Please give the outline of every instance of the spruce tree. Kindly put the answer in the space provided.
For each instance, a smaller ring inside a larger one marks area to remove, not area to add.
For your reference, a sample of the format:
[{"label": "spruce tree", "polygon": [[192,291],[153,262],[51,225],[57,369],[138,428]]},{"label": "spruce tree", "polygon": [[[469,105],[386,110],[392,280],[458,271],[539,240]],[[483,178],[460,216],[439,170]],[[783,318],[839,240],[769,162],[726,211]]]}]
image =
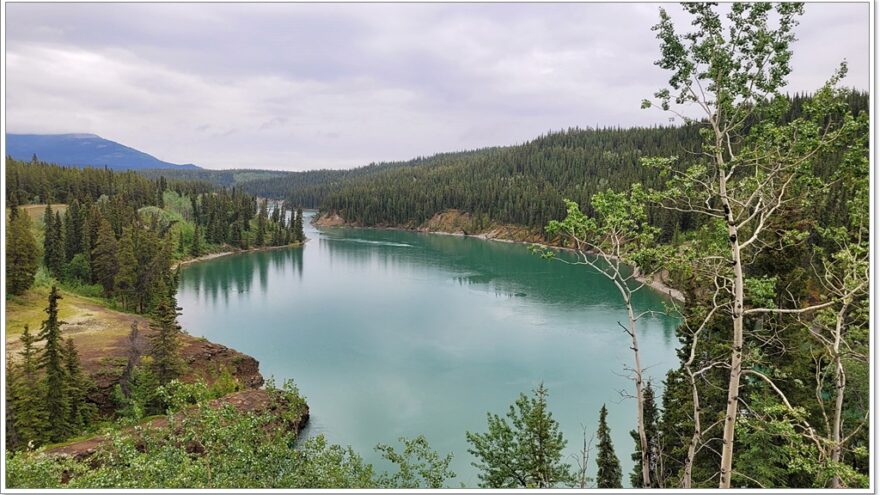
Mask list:
[{"label": "spruce tree", "polygon": [[139,277],[138,274],[139,269],[135,249],[134,230],[130,228],[125,230],[118,244],[119,248],[118,253],[118,270],[115,277],[114,283],[115,291],[122,299],[123,307],[129,308],[136,304],[137,300],[138,282]]},{"label": "spruce tree", "polygon": [[13,364],[11,360],[7,360],[6,363],[5,375],[6,399],[5,405],[6,449],[11,450],[18,448],[23,442],[16,426],[16,421],[18,417],[18,410],[19,406],[15,399],[16,392],[20,385],[20,379],[18,370]]},{"label": "spruce tree", "polygon": [[301,207],[298,207],[296,213],[296,217],[294,226],[295,234],[297,242],[304,242],[305,240],[303,221],[303,212]]},{"label": "spruce tree", "polygon": [[38,357],[34,346],[37,339],[29,330],[29,326],[25,324],[23,334],[19,337],[22,347],[20,352],[21,362],[15,368],[14,383],[10,388],[10,393],[7,397],[8,402],[13,405],[14,417],[13,421],[15,430],[21,443],[25,445],[32,441],[35,447],[45,442],[46,427],[48,422],[38,370]]},{"label": "spruce tree", "polygon": [[635,451],[632,455],[632,459],[635,463],[630,478],[631,483],[634,488],[660,488],[658,476],[660,448],[659,441],[659,423],[660,419],[653,388],[649,380],[644,391],[644,414],[645,430],[648,442],[648,453],[647,457],[651,482],[649,487],[643,486],[642,468],[641,461],[641,444],[637,430],[630,432],[636,444]]},{"label": "spruce tree", "polygon": [[184,235],[182,229],[179,233],[178,240],[177,252],[182,256],[186,254],[186,248]]},{"label": "spruce tree", "polygon": [[61,322],[58,317],[58,301],[62,298],[56,286],[53,286],[48,299],[49,304],[46,310],[48,317],[43,323],[38,339],[45,342],[44,348],[39,361],[40,367],[44,369],[45,373],[44,381],[45,405],[49,420],[47,431],[49,441],[59,441],[64,439],[68,432],[69,402],[63,344],[61,338]]},{"label": "spruce tree", "polygon": [[64,225],[65,261],[70,262],[76,254],[82,252],[82,242],[83,216],[79,201],[75,199],[69,204],[64,217]]},{"label": "spruce tree", "polygon": [[259,212],[257,218],[257,229],[254,242],[256,247],[262,247],[265,243],[266,232],[267,216],[267,207],[266,200],[264,200],[260,203]]},{"label": "spruce tree", "polygon": [[55,230],[54,227],[54,213],[52,209],[51,204],[47,204],[43,216],[44,229],[43,250],[43,263],[47,268],[51,266],[52,262],[54,241],[53,238]]},{"label": "spruce tree", "polygon": [[12,207],[6,234],[6,289],[8,294],[19,295],[25,292],[33,283],[35,274],[38,267],[38,258],[36,242],[31,231],[31,225],[28,216],[17,208]]},{"label": "spruce tree", "polygon": [[67,380],[67,390],[69,402],[68,419],[67,423],[73,434],[88,424],[95,411],[95,406],[87,401],[87,397],[90,387],[90,381],[82,371],[78,353],[72,339],[68,338],[66,342],[65,355],[65,365]]},{"label": "spruce tree", "polygon": [[506,420],[495,414],[488,414],[488,432],[483,434],[466,433],[467,440],[473,446],[467,450],[480,461],[472,464],[481,470],[479,477],[481,486],[489,488],[548,488],[573,484],[574,479],[569,465],[562,462],[563,451],[567,442],[559,431],[559,425],[547,408],[547,389],[541,384],[531,398],[522,393],[514,405],[510,406]]},{"label": "spruce tree", "polygon": [[598,469],[596,478],[597,488],[622,488],[621,480],[622,476],[619,460],[614,450],[613,444],[610,435],[610,429],[607,423],[607,409],[604,403],[600,411],[599,426],[597,434],[597,446],[598,450],[597,457],[597,461]]},{"label": "spruce tree", "polygon": [[43,260],[46,267],[53,276],[59,279],[62,277],[65,260],[63,232],[63,227],[60,215],[57,211],[53,212],[51,205],[47,204],[44,214],[44,243]]},{"label": "spruce tree", "polygon": [[[190,255],[194,258],[201,256],[201,232],[200,227],[197,222],[195,226],[192,242],[190,248]],[[195,206],[197,203],[193,199],[193,205]]]},{"label": "spruce tree", "polygon": [[162,297],[154,313],[154,332],[151,338],[151,349],[152,363],[151,368],[160,384],[163,385],[178,377],[183,369],[179,354],[179,328],[177,322],[177,311],[175,299],[166,292],[164,297]]},{"label": "spruce tree", "polygon": [[65,246],[63,221],[59,211],[55,211],[55,217],[52,223],[52,231],[51,236],[47,235],[47,241],[52,243],[46,250],[47,261],[46,266],[55,278],[60,279],[63,277],[65,262]]},{"label": "spruce tree", "polygon": [[109,297],[113,291],[117,274],[119,271],[119,261],[117,252],[119,247],[114,234],[112,228],[107,220],[102,218],[100,222],[96,244],[91,254],[92,270],[92,278],[103,287],[105,296]]}]

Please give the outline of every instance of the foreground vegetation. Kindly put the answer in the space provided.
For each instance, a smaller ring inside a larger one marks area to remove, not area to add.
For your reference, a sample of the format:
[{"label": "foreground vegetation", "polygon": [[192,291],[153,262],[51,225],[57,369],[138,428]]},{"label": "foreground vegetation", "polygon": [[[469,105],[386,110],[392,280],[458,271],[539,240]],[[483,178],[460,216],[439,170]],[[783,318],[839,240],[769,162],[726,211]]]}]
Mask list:
[{"label": "foreground vegetation", "polygon": [[[290,383],[279,389],[270,384],[268,390],[273,404],[267,412],[242,414],[229,405],[220,408],[210,407],[203,401],[193,403],[208,392],[204,385],[180,386],[174,382],[160,390],[169,406],[167,420],[163,426],[117,430],[86,459],[37,453],[7,453],[7,486],[18,488],[332,488],[342,487],[363,488],[439,488],[454,475],[447,470],[451,457],[442,458],[430,449],[423,437],[401,440],[401,448],[382,444],[376,448],[397,468],[389,472],[378,473],[351,449],[328,443],[323,436],[312,437],[295,447],[296,431],[290,429],[290,422],[298,420],[306,403]],[[283,413],[276,412],[283,403]]]}]

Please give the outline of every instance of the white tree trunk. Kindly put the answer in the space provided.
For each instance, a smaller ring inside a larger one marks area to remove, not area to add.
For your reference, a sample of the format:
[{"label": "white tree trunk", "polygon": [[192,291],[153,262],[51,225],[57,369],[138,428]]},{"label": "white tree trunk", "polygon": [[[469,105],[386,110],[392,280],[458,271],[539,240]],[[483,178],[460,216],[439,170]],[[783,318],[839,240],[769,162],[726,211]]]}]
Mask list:
[{"label": "white tree trunk", "polygon": [[744,339],[743,315],[744,295],[744,275],[741,260],[740,242],[736,223],[727,194],[725,172],[723,166],[719,168],[719,191],[727,219],[729,240],[734,274],[734,285],[732,307],[732,314],[733,330],[726,412],[724,419],[719,488],[724,489],[730,488],[734,450],[735,424],[737,419],[740,382],[742,371],[742,355]]},{"label": "white tree trunk", "polygon": [[651,484],[650,475],[650,468],[648,460],[648,445],[644,417],[644,400],[642,370],[640,359],[640,354],[636,329],[636,318],[632,307],[631,296],[627,295],[625,298],[628,314],[629,322],[629,331],[632,341],[632,348],[634,356],[637,410],[638,433],[640,442],[643,486],[645,488],[650,488]]},{"label": "white tree trunk", "polygon": [[[833,349],[836,376],[835,381],[836,394],[835,403],[835,410],[832,428],[832,453],[831,458],[836,468],[836,464],[840,462],[842,450],[843,407],[846,382],[846,377],[840,352],[840,345],[842,337],[843,325],[847,306],[846,303],[837,315],[835,330]],[[839,476],[835,474],[832,479],[832,488],[841,488],[841,481]]]}]

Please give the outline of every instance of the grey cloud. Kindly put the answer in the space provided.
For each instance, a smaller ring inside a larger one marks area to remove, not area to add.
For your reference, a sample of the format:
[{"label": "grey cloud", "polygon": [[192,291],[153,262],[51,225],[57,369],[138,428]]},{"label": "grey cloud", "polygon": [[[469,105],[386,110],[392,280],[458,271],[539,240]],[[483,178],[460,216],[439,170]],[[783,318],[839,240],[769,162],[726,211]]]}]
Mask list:
[{"label": "grey cloud", "polygon": [[[7,124],[12,132],[93,132],[179,163],[193,162],[210,168],[233,167],[286,168],[347,167],[444,151],[523,142],[549,130],[577,126],[666,124],[665,115],[639,110],[639,102],[662,86],[667,76],[653,64],[659,50],[650,26],[656,23],[659,4],[39,4],[7,4]],[[795,49],[792,91],[815,90],[844,57],[850,62],[849,85],[868,88],[868,4],[808,4]]]}]

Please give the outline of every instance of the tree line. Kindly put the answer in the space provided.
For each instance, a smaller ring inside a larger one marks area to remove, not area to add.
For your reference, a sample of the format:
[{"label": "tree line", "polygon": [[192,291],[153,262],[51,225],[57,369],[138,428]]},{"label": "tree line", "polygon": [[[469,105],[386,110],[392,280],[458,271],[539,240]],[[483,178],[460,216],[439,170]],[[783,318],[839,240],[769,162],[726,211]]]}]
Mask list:
[{"label": "tree line", "polygon": [[[90,395],[95,388],[81,367],[73,340],[62,341],[57,302],[62,298],[58,284],[69,290],[103,298],[126,311],[151,316],[150,349],[140,350],[137,324],[133,324],[129,340],[128,363],[112,397],[116,407],[115,416],[132,419],[163,412],[166,405],[160,392],[185,371],[179,353],[176,296],[178,272],[172,268],[176,261],[223,249],[287,245],[304,241],[301,208],[290,213],[282,203],[274,203],[270,213],[268,203],[240,191],[215,190],[213,185],[150,178],[102,169],[63,168],[33,160],[30,164],[9,160],[8,209],[6,288],[8,298],[24,294],[34,285],[37,272],[41,269],[52,285],[47,311],[48,317],[35,337],[27,327],[22,330],[20,359],[10,360],[7,370],[8,409],[7,438],[12,449],[34,447],[49,442],[57,442],[86,431],[101,418]],[[21,201],[65,200],[66,205],[47,203],[42,212],[42,222],[32,223]],[[219,381],[218,392],[234,387],[231,376]]]}]

